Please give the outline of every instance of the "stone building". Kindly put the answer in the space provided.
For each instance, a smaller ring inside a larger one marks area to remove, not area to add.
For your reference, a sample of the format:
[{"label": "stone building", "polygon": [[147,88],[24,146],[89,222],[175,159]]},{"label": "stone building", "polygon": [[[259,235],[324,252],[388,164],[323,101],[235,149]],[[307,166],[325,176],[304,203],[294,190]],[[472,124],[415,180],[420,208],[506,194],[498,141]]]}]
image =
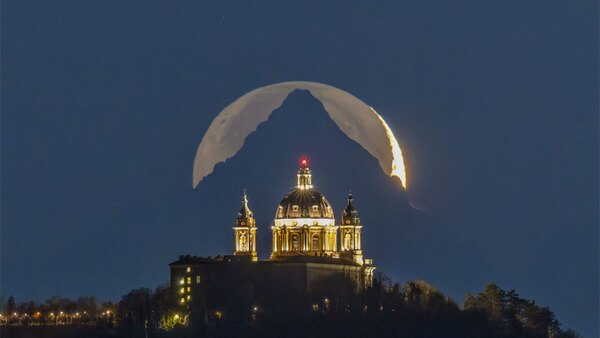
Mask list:
[{"label": "stone building", "polygon": [[222,255],[214,257],[180,256],[178,260],[170,264],[172,289],[178,294],[178,301],[184,305],[190,302],[195,295],[210,289],[214,293],[224,281],[239,280],[250,286],[259,285],[284,285],[291,290],[308,293],[314,285],[325,278],[332,277],[340,277],[350,279],[357,290],[372,284],[374,266],[371,259],[364,258],[361,246],[361,237],[362,225],[350,193],[347,199],[347,205],[341,215],[340,222],[336,223],[334,212],[327,198],[313,187],[312,173],[308,165],[308,159],[304,157],[300,161],[300,165],[296,179],[296,187],[284,197],[276,208],[274,220],[271,227],[272,234],[271,253],[269,259],[258,260],[256,235],[257,225],[253,213],[249,207],[248,199],[244,190],[241,208],[237,215],[233,228],[234,250],[232,255]]}]

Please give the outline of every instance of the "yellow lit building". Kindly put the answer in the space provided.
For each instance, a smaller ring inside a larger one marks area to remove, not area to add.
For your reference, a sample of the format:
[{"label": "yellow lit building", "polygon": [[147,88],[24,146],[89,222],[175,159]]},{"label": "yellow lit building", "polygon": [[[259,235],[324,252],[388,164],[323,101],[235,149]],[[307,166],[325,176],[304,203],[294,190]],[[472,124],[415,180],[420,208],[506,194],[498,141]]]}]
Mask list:
[{"label": "yellow lit building", "polygon": [[347,204],[338,223],[330,203],[325,196],[315,189],[307,159],[302,157],[296,177],[296,186],[281,201],[276,208],[274,220],[271,227],[272,237],[270,258],[265,260],[258,260],[256,235],[257,225],[245,191],[243,195],[241,208],[236,217],[233,229],[234,241],[233,255],[210,257],[180,256],[178,260],[170,264],[171,272],[171,283],[179,298],[180,304],[187,304],[193,299],[194,295],[202,290],[217,290],[219,284],[233,276],[248,283],[287,285],[298,290],[310,291],[312,285],[322,279],[333,276],[342,276],[352,280],[357,288],[367,287],[372,283],[374,266],[371,259],[364,259],[361,244],[362,225],[351,194],[347,197]]}]

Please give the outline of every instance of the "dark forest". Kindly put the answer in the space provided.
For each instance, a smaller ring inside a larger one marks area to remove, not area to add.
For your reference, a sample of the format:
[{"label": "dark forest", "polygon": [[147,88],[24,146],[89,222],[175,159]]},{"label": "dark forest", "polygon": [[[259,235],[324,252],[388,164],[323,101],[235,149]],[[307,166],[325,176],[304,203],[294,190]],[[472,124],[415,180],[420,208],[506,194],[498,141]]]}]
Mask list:
[{"label": "dark forest", "polygon": [[580,337],[576,332],[562,328],[551,309],[537,305],[534,301],[523,298],[514,290],[507,291],[492,283],[488,284],[477,294],[467,294],[463,304],[459,305],[434,287],[422,281],[409,281],[402,284],[393,282],[382,274],[378,274],[371,287],[357,291],[351,281],[341,278],[324,279],[311,292],[293,294],[287,287],[270,285],[249,287],[239,280],[224,282],[213,290],[206,290],[186,307],[178,304],[171,288],[162,285],[154,290],[143,288],[130,291],[118,302],[98,302],[95,297],[82,297],[76,300],[54,297],[43,303],[29,302],[16,303],[12,296],[3,301],[2,326],[2,337],[232,337],[415,337],[494,337],[563,338]]}]

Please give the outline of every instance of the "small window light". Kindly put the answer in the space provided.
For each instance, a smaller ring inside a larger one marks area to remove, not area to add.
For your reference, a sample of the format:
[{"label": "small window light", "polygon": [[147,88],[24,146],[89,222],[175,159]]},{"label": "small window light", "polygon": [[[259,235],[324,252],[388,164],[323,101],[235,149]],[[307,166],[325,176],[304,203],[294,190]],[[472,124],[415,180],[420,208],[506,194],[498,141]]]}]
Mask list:
[{"label": "small window light", "polygon": [[183,293],[185,292],[185,288],[181,288],[180,291],[180,293],[184,294]]},{"label": "small window light", "polygon": [[191,288],[188,286],[187,288],[187,292],[191,292]]},{"label": "small window light", "polygon": [[188,266],[186,269],[186,272],[189,273],[191,272],[191,267]]},{"label": "small window light", "polygon": [[187,284],[191,284],[191,277],[187,277]]},{"label": "small window light", "polygon": [[185,303],[185,298],[181,298],[180,302],[183,303]]},{"label": "small window light", "polygon": [[180,285],[186,284],[185,283],[185,282],[184,278],[181,278],[180,281]]},{"label": "small window light", "polygon": [[200,284],[200,277],[198,274],[196,277],[196,284]]},{"label": "small window light", "polygon": [[191,301],[191,297],[189,294],[187,297],[188,302],[190,299]]}]

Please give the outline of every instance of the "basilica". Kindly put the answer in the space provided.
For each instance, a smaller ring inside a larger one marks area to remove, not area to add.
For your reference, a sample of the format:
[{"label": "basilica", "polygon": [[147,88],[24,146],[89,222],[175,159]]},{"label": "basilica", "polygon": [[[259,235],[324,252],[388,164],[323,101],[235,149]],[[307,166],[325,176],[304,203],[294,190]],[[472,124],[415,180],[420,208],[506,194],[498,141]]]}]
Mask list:
[{"label": "basilica", "polygon": [[233,254],[221,255],[214,257],[180,256],[178,260],[170,264],[172,289],[178,294],[180,303],[185,304],[191,301],[196,293],[201,292],[202,288],[213,288],[232,276],[251,284],[284,283],[290,287],[302,291],[310,291],[314,284],[325,278],[337,276],[351,280],[357,289],[367,287],[372,283],[374,266],[371,259],[364,258],[361,246],[361,237],[362,225],[351,194],[347,197],[347,205],[342,212],[338,223],[330,203],[313,185],[312,173],[307,158],[302,157],[296,177],[296,187],[285,196],[276,208],[274,220],[271,225],[272,238],[270,258],[259,261],[257,253],[257,225],[244,190],[241,208],[238,213],[233,228],[234,249]]}]

